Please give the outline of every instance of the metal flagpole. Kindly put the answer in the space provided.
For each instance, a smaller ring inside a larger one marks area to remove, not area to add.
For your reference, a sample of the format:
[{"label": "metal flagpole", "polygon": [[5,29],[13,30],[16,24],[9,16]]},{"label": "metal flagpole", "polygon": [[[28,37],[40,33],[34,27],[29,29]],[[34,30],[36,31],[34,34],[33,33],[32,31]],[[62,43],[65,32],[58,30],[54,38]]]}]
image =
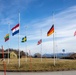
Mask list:
[{"label": "metal flagpole", "polygon": [[41,30],[41,63],[42,61],[42,28]]},{"label": "metal flagpole", "polygon": [[[26,42],[25,46],[26,44],[26,63],[27,61],[27,40]],[[27,39],[27,35],[26,36],[26,40]],[[27,33],[27,32],[26,30],[26,35]],[[27,29],[27,25],[26,28]]]},{"label": "metal flagpole", "polygon": [[54,67],[55,65],[55,45],[54,36],[54,32],[53,34],[53,47],[54,59]]},{"label": "metal flagpole", "polygon": [[10,39],[10,24],[8,22],[8,29],[9,27],[8,31],[9,35],[9,39],[8,50],[8,65],[9,63],[9,51]]},{"label": "metal flagpole", "polygon": [[[25,44],[26,46],[25,45],[26,49],[25,47],[26,50],[26,63],[27,61],[27,43]],[[27,38],[27,37],[26,36],[26,38]]]},{"label": "metal flagpole", "polygon": [[30,69],[32,72],[32,65],[31,60],[32,62],[31,57],[31,51],[29,50],[30,62]]},{"label": "metal flagpole", "polygon": [[19,57],[19,68],[20,66],[20,52],[19,48],[20,44],[19,42],[20,32],[20,12],[19,15],[19,30],[18,41],[18,45]]},{"label": "metal flagpole", "polygon": [[[54,33],[53,34],[53,48],[54,60],[54,67],[55,65],[55,44]],[[53,25],[54,23],[54,12],[53,14]],[[54,31],[55,33],[55,28]]]},{"label": "metal flagpole", "polygon": [[[58,52],[57,49],[58,51],[57,46],[57,42],[55,40],[55,48],[56,52],[55,50],[56,55],[55,53],[56,57],[56,61],[57,60],[57,56]],[[55,36],[57,39],[57,33],[55,31]]]}]

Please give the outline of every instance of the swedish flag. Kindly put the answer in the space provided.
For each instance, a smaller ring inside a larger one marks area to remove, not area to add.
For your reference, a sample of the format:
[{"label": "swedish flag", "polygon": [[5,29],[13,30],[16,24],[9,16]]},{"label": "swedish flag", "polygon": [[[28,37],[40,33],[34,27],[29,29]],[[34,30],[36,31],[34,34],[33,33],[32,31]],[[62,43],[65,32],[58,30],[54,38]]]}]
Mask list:
[{"label": "swedish flag", "polygon": [[27,37],[25,37],[27,36],[23,37],[21,42],[26,42],[27,41]]}]

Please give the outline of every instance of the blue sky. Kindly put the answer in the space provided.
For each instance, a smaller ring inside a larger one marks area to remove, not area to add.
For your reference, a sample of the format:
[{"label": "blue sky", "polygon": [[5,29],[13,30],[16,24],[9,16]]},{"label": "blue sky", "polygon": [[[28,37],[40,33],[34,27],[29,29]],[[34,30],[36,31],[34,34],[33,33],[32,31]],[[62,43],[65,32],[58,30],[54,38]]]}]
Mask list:
[{"label": "blue sky", "polygon": [[[41,45],[37,45],[37,43],[42,37],[42,54],[47,53],[53,53],[53,33],[51,36],[47,37],[47,33],[48,31],[51,27],[54,22],[55,30],[55,49],[57,53],[63,52],[62,51],[62,49],[65,49],[65,52],[76,52],[76,37],[74,37],[74,33],[76,30],[76,0],[0,0],[0,46],[3,45],[5,50],[6,48],[7,50],[8,46],[11,48],[18,49],[18,34],[14,36],[12,36],[11,28],[15,26],[19,22],[19,18],[18,14],[20,10],[20,50],[23,50],[29,52],[29,50],[30,50],[32,54],[37,53],[37,52],[40,53],[41,51]],[[4,42],[4,37],[9,31],[10,33],[10,41]],[[27,42],[23,43],[21,43],[21,38],[25,36],[27,36]],[[10,29],[8,28],[9,26],[10,23]],[[41,31],[42,29],[42,33],[41,35]]]}]

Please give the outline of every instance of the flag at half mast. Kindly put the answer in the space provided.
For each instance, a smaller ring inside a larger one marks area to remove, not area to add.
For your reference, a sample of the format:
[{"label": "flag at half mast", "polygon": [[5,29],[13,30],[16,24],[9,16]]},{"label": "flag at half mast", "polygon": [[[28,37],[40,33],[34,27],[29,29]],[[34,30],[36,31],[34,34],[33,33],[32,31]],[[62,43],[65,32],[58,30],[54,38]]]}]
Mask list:
[{"label": "flag at half mast", "polygon": [[54,34],[54,25],[52,25],[52,26],[48,32],[47,31],[47,36],[50,36],[53,32]]},{"label": "flag at half mast", "polygon": [[5,40],[5,42],[9,40],[9,34],[6,34],[4,38]]},{"label": "flag at half mast", "polygon": [[19,33],[19,24],[18,24],[11,29],[12,33],[12,37],[13,36],[18,33]]},{"label": "flag at half mast", "polygon": [[37,44],[38,45],[42,43],[42,39],[40,39]]}]

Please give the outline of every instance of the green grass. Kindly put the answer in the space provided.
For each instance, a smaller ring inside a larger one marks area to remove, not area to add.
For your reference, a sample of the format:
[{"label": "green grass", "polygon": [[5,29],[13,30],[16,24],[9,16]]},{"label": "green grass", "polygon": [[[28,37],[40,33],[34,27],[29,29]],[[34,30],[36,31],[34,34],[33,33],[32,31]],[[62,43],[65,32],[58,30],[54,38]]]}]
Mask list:
[{"label": "green grass", "polygon": [[[41,59],[39,58],[31,58],[31,62],[30,63],[30,58],[27,59],[27,63],[26,60],[26,58],[21,58],[20,61],[21,61],[20,66],[20,68],[18,64],[18,59],[12,59],[8,60],[10,61],[8,65],[8,61],[6,58],[6,70],[9,71],[58,71],[62,70],[60,71],[65,70],[76,70],[76,60],[67,60],[57,59],[56,61],[56,65],[54,66],[53,62],[54,60],[50,58],[43,58],[41,63]],[[1,71],[4,70],[3,63],[1,60],[0,65],[0,69]]]}]

